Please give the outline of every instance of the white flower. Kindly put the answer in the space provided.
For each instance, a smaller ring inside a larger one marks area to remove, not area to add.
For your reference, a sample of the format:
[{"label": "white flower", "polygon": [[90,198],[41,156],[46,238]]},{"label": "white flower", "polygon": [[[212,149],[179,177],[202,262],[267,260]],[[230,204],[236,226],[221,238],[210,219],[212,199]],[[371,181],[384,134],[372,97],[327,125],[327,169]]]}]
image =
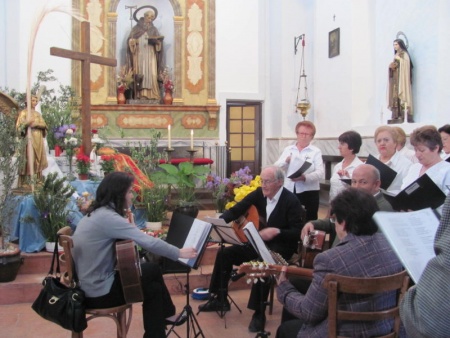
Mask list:
[{"label": "white flower", "polygon": [[76,146],[78,142],[78,141],[75,137],[71,137],[68,141],[71,145]]},{"label": "white flower", "polygon": [[66,134],[67,135],[72,135],[74,133],[73,129],[69,129],[71,128],[67,129]]}]

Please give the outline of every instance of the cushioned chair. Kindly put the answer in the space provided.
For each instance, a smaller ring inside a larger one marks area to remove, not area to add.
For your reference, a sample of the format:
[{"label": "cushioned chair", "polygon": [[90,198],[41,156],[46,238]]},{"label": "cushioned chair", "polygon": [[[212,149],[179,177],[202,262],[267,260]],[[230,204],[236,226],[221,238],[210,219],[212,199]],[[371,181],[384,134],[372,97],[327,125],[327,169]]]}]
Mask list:
[{"label": "cushioned chair", "polygon": [[[328,337],[334,338],[343,336],[337,336],[337,321],[343,320],[356,321],[377,321],[391,318],[395,319],[392,332],[386,335],[380,336],[377,338],[391,338],[398,337],[400,329],[399,304],[404,294],[407,290],[409,282],[409,277],[405,271],[390,276],[367,278],[357,278],[332,274],[326,275],[322,286],[328,289]],[[389,309],[377,311],[365,312],[356,312],[339,309],[338,304],[339,293],[354,294],[374,294],[397,290],[397,301],[395,306]]]},{"label": "cushioned chair", "polygon": [[[125,304],[117,307],[101,309],[86,309],[87,322],[99,317],[104,317],[111,318],[116,323],[117,331],[117,338],[125,338],[130,327],[132,316],[132,304]],[[73,285],[73,270],[74,268],[71,251],[73,247],[73,242],[70,235],[72,231],[71,231],[70,227],[66,227],[58,231],[59,237],[59,243],[64,247],[64,254],[60,256],[61,259],[65,264],[67,272],[63,274],[63,282],[70,285]],[[72,332],[72,338],[83,338],[83,332],[80,333]]]}]

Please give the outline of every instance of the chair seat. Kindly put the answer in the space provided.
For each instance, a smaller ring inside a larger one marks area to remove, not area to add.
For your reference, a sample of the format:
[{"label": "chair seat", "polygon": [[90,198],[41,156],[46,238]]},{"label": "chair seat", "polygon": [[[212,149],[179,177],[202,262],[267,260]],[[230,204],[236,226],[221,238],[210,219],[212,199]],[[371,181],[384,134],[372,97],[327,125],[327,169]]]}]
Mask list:
[{"label": "chair seat", "polygon": [[97,309],[99,308],[86,309],[86,314],[99,315],[103,315],[113,313],[122,312],[132,307],[132,304],[125,304],[115,307],[109,308],[105,308]]}]

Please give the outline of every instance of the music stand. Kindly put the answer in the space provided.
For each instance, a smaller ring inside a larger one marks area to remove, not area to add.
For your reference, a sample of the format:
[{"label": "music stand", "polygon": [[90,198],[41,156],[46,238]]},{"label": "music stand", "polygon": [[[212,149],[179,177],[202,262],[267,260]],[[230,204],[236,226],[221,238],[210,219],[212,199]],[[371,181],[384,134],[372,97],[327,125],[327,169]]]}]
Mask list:
[{"label": "music stand", "polygon": [[[226,223],[223,219],[211,218],[208,217],[204,220],[211,223],[214,230],[218,237],[217,241],[219,244],[219,249],[221,256],[220,268],[221,274],[224,274],[223,267],[223,256],[225,243],[239,245],[243,244],[236,235],[234,229]],[[226,290],[226,286],[222,284],[224,283],[221,277],[220,282],[219,291],[220,303],[223,304],[222,308],[216,311],[220,318],[224,318],[225,320],[225,328],[226,326],[226,320],[225,318],[226,312],[224,307],[225,303],[224,291]],[[233,304],[237,309],[241,314],[242,311],[232,298],[227,291],[227,297],[232,305]],[[214,298],[210,298],[205,306],[211,302]],[[197,315],[203,310],[199,309]]]},{"label": "music stand", "polygon": [[[270,264],[276,264],[276,262],[267,248],[258,231],[252,222],[249,222],[244,228],[244,233],[253,247],[257,253],[260,260]],[[265,309],[268,304],[267,300],[264,300],[264,293],[263,286],[261,286],[260,289],[261,302],[260,303],[260,310],[262,314],[265,314]],[[262,330],[258,332],[255,338],[268,338],[271,332],[265,331],[265,322],[264,320]],[[268,277],[268,282],[272,284],[272,276]]]},{"label": "music stand", "polygon": [[186,296],[186,303],[182,311],[173,324],[167,333],[166,337],[173,332],[180,337],[174,330],[175,326],[182,316],[187,316],[186,327],[186,338],[190,338],[191,327],[195,338],[200,336],[205,338],[202,330],[195,316],[190,303],[189,296],[190,292],[189,275],[192,268],[197,269],[205,250],[207,240],[211,232],[212,228],[211,224],[193,218],[176,212],[174,212],[169,227],[166,240],[168,243],[178,247],[178,248],[194,246],[197,250],[198,254],[195,259],[180,259],[174,262],[164,258],[162,264],[163,273],[167,273],[186,272],[186,278],[185,290]]}]

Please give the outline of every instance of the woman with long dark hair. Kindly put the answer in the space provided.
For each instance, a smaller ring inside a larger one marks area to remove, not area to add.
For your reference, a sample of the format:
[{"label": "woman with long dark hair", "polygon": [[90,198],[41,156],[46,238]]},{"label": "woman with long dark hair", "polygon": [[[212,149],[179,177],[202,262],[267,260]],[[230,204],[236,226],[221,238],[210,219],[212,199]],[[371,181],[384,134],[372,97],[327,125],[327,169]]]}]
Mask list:
[{"label": "woman with long dark hair", "polygon": [[[107,175],[100,184],[97,190],[95,200],[88,210],[87,214],[79,223],[73,236],[74,247],[73,252],[75,267],[79,278],[80,284],[86,295],[86,307],[91,308],[108,308],[125,304],[119,273],[115,270],[116,260],[115,244],[117,240],[131,239],[138,245],[153,253],[174,260],[180,258],[194,258],[197,254],[195,248],[186,248],[180,249],[161,240],[148,235],[141,231],[135,226],[133,215],[129,212],[132,202],[133,194],[132,190],[134,179],[131,175],[123,172],[115,172]],[[175,309],[161,273],[160,267],[154,263],[145,263],[140,266],[142,271],[141,282],[144,299],[143,306],[144,338],[165,338],[165,318],[175,315]]]}]

